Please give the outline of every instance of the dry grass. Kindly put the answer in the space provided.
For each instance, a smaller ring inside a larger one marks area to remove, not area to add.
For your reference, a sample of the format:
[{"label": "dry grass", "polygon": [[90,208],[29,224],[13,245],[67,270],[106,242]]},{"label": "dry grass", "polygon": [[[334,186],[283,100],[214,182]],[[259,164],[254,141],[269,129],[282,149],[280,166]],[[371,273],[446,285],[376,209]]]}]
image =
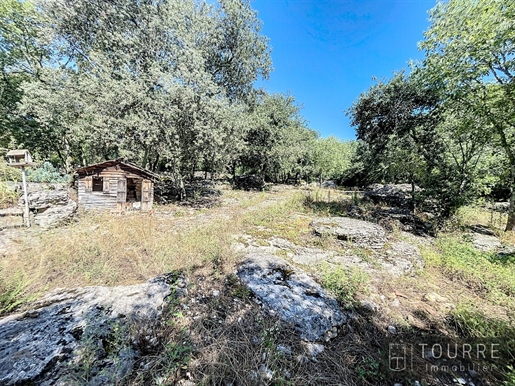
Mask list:
[{"label": "dry grass", "polygon": [[[201,267],[211,271],[224,272],[233,268],[237,257],[231,249],[232,237],[241,227],[239,207],[233,208],[217,208],[223,215],[214,213],[209,218],[203,215],[203,211],[195,211],[196,215],[190,216],[186,213],[179,217],[171,215],[155,216],[143,214],[115,215],[107,213],[87,213],[80,216],[79,221],[66,227],[44,232],[35,230],[23,234],[17,252],[0,261],[0,271],[4,280],[13,277],[21,278],[24,296],[32,296],[59,287],[71,287],[91,285],[117,285],[137,283],[164,273],[178,270],[190,272]],[[265,199],[260,197],[258,201]]]},{"label": "dry grass", "polygon": [[459,209],[454,218],[450,220],[452,226],[460,226],[481,225],[490,228],[500,236],[503,236],[508,214],[499,212],[479,206],[466,206]]},{"label": "dry grass", "polygon": [[[240,285],[236,276],[231,274],[240,258],[231,248],[235,234],[246,233],[258,238],[282,237],[301,245],[312,245],[316,239],[324,249],[337,248],[330,242],[310,235],[309,223],[314,216],[334,214],[353,200],[334,191],[329,198],[326,190],[319,194],[319,201],[329,200],[327,205],[315,208],[306,206],[306,192],[287,190],[274,193],[227,192],[222,198],[220,207],[198,210],[170,205],[159,209],[154,216],[140,215],[83,214],[77,223],[48,232],[28,232],[19,245],[18,252],[0,261],[0,283],[15,297],[32,296],[56,287],[131,284],[171,271],[183,271],[190,279],[189,296],[172,304],[169,315],[157,333],[160,338],[158,347],[140,341],[142,357],[130,379],[120,382],[132,385],[174,385],[186,379],[198,385],[390,385],[395,383],[412,384],[416,379],[426,385],[451,383],[450,374],[428,376],[423,367],[428,363],[419,357],[418,368],[409,373],[392,373],[388,368],[388,349],[391,342],[455,342],[482,334],[499,334],[501,327],[507,340],[515,336],[510,308],[514,290],[511,266],[496,265],[488,260],[476,261],[480,256],[453,242],[430,244],[424,252],[427,268],[409,277],[373,277],[366,286],[361,276],[344,282],[336,270],[325,277],[329,288],[340,295],[343,302],[349,303],[348,292],[355,292],[355,299],[376,301],[380,307],[375,313],[361,307],[359,302],[352,302],[351,314],[336,338],[324,344],[325,350],[315,358],[308,359],[306,346],[292,331],[292,327],[265,313],[254,301],[249,291]],[[488,213],[464,212],[464,223],[488,225]],[[424,294],[434,291],[449,301],[433,303],[424,300]],[[484,377],[491,384],[500,384],[503,374],[495,373]],[[396,326],[397,335],[387,333],[388,326]],[[482,272],[475,276],[474,264],[482,266]],[[488,291],[475,289],[474,284],[482,284]]]},{"label": "dry grass", "polygon": [[27,247],[9,260],[13,269],[20,269],[29,277],[34,278],[33,287],[43,289],[68,286],[132,284],[166,272],[180,269],[187,270],[210,262],[220,267],[224,259],[231,259],[230,242],[231,229],[222,223],[214,223],[184,231],[175,231],[169,221],[147,216],[115,216],[107,215],[90,215],[82,218],[80,222],[62,230],[41,234],[36,249]]}]

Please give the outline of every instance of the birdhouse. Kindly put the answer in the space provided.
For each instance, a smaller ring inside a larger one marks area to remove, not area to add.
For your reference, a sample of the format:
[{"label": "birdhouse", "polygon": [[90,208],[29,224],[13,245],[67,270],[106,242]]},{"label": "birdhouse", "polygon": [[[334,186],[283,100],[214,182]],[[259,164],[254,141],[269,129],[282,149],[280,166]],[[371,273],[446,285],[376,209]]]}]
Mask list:
[{"label": "birdhouse", "polygon": [[25,149],[20,149],[18,150],[11,150],[6,154],[7,158],[8,165],[12,167],[17,167],[19,168],[24,167],[35,166],[35,163],[33,163],[32,158],[29,151]]}]

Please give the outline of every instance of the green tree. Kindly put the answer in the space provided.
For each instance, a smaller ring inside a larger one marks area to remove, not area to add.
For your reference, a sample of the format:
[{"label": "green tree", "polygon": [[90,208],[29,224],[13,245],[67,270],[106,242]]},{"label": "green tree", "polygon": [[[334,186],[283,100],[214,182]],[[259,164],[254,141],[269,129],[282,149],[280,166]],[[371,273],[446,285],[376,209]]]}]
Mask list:
[{"label": "green tree", "polygon": [[22,93],[21,84],[36,78],[43,66],[48,48],[45,41],[40,33],[39,26],[42,21],[41,15],[37,11],[33,1],[5,0],[0,3],[0,147],[13,147],[18,145],[27,146],[25,132],[34,129],[34,121],[20,117],[17,112],[17,104],[21,101]]},{"label": "green tree", "polygon": [[310,155],[313,142],[316,137],[316,133],[308,129],[300,114],[300,107],[296,105],[294,98],[290,95],[261,93],[258,97],[249,117],[249,125],[245,139],[246,145],[240,161],[243,171],[260,175],[262,178],[273,181],[285,181],[289,178],[294,178],[298,180],[301,175],[307,173],[310,163]]},{"label": "green tree", "polygon": [[488,137],[483,129],[489,123],[472,111],[464,109],[460,106],[449,106],[441,100],[435,90],[424,85],[421,79],[425,79],[423,70],[417,68],[408,78],[402,73],[396,75],[388,82],[379,82],[361,96],[349,111],[353,123],[357,128],[358,138],[369,145],[361,148],[370,165],[369,179],[384,182],[406,182],[411,184],[415,204],[415,184],[425,189],[423,195],[437,201],[441,217],[447,217],[462,205],[478,195],[479,190],[485,191],[488,182],[478,171],[478,165],[485,165],[488,146]]},{"label": "green tree", "polygon": [[314,145],[313,156],[313,173],[320,183],[324,180],[330,179],[337,180],[341,179],[344,174],[349,170],[352,165],[352,161],[356,150],[356,141],[342,141],[333,136],[329,136],[328,138],[318,138]]},{"label": "green tree", "polygon": [[498,0],[451,0],[438,4],[430,13],[431,24],[420,47],[427,53],[423,65],[426,75],[425,82],[438,90],[444,99],[450,104],[459,104],[479,117],[484,118],[487,122],[483,128],[488,134],[490,147],[500,147],[504,151],[510,170],[510,186],[512,190],[509,213],[506,230],[515,230],[515,224],[515,54],[515,3]]},{"label": "green tree", "polygon": [[141,2],[133,0],[95,1],[78,0],[73,2],[43,1],[38,7],[48,21],[42,28],[53,44],[52,57],[39,76],[40,82],[25,85],[21,111],[38,123],[67,166],[109,158],[122,157],[152,169],[170,171],[181,185],[184,176],[190,176],[202,166],[218,172],[239,157],[247,122],[248,100],[253,98],[253,82],[260,76],[266,77],[271,69],[267,39],[260,35],[260,23],[248,2],[243,0],[223,1],[211,5],[191,0]]}]

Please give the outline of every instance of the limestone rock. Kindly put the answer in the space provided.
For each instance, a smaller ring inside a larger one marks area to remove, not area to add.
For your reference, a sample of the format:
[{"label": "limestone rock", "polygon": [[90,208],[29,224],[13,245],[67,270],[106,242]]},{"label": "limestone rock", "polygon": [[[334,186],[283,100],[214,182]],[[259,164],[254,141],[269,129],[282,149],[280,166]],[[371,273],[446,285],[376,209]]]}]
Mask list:
[{"label": "limestone rock", "polygon": [[[409,184],[374,184],[369,186],[367,191],[364,193],[364,197],[366,197],[377,203],[381,202],[386,203],[393,206],[397,206],[401,207],[406,206],[410,203],[411,199],[411,194],[412,186]],[[418,187],[415,187],[415,192],[420,192],[422,189]]]},{"label": "limestone rock", "polygon": [[351,241],[360,247],[380,248],[384,247],[386,239],[386,233],[384,228],[376,224],[365,221],[344,217],[325,217],[313,220],[311,224],[316,234],[323,236],[327,235],[336,237],[338,239]]},{"label": "limestone rock", "polygon": [[424,300],[430,303],[443,303],[448,301],[448,299],[434,292],[430,292],[423,295],[423,300]]},{"label": "limestone rock", "polygon": [[420,269],[424,267],[424,261],[422,258],[419,248],[409,242],[401,240],[402,241],[390,242],[390,248],[387,252],[388,258],[384,258],[380,260],[380,264],[388,271],[392,274],[396,276],[413,272],[417,269]]},{"label": "limestone rock", "polygon": [[[44,228],[48,228],[59,225],[61,223],[71,218],[75,215],[77,208],[76,202],[70,199],[68,192],[65,190],[38,190],[40,191],[29,192],[28,196],[29,208],[34,214],[34,223]],[[23,206],[24,204],[23,196],[19,201],[19,205]]]},{"label": "limestone rock", "polygon": [[[69,198],[68,192],[65,190],[47,190],[37,191],[31,192],[29,189],[28,198],[29,208],[37,210],[48,208],[53,206],[62,205],[67,205]],[[22,206],[24,205],[24,200],[23,195],[19,201],[19,205]]]},{"label": "limestone rock", "polygon": [[336,189],[337,187],[336,183],[333,181],[329,180],[321,183],[321,187],[324,188]]},{"label": "limestone rock", "polygon": [[302,339],[310,341],[323,340],[326,333],[346,322],[346,315],[341,311],[335,298],[330,295],[317,283],[305,273],[291,266],[281,258],[265,253],[248,254],[245,260],[238,270],[238,275],[241,280],[269,310],[288,323],[292,323]]},{"label": "limestone rock", "polygon": [[57,225],[73,217],[77,209],[77,205],[74,201],[70,199],[66,205],[53,206],[40,213],[37,213],[34,217],[34,223],[44,228],[49,228]]},{"label": "limestone rock", "polygon": [[472,236],[472,241],[475,248],[485,252],[489,252],[498,250],[502,248],[502,246],[499,240],[496,236],[482,234],[480,233],[472,233],[471,238]]},{"label": "limestone rock", "polygon": [[[152,321],[159,317],[171,291],[169,286],[162,277],[139,285],[112,287],[88,287],[65,290],[59,289],[52,292],[33,304],[31,310],[0,319],[0,384],[5,385],[23,384],[56,385],[69,384],[84,361],[86,356],[91,362],[90,384],[107,384],[114,379],[120,379],[130,371],[136,356],[136,352],[131,343],[134,326],[144,325],[147,330],[151,330]],[[112,345],[111,352],[106,352],[105,345]],[[131,329],[126,325],[131,322]]]}]

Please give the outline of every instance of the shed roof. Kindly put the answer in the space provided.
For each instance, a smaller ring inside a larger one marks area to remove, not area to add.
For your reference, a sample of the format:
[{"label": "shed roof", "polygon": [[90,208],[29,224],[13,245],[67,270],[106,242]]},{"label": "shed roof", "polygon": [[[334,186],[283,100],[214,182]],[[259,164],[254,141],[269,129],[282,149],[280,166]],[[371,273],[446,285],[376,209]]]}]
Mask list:
[{"label": "shed roof", "polygon": [[90,165],[76,169],[77,174],[88,174],[97,171],[98,169],[102,169],[119,165],[121,165],[131,170],[136,174],[140,174],[151,180],[155,180],[160,179],[158,175],[148,170],[131,163],[122,161],[119,159],[114,160],[110,160],[103,162],[95,164]]}]

